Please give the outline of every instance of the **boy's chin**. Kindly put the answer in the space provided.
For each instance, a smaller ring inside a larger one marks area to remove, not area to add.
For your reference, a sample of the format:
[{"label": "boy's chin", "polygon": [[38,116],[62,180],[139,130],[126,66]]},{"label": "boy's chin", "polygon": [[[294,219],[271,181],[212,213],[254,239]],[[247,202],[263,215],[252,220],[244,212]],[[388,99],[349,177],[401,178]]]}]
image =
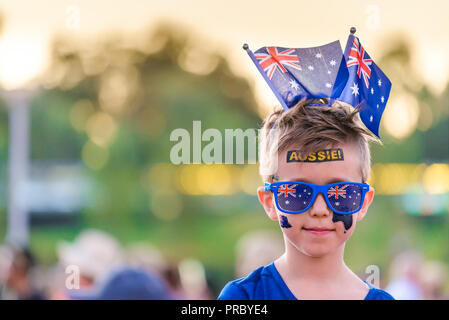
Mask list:
[{"label": "boy's chin", "polygon": [[297,249],[306,255],[315,258],[319,258],[327,255],[331,253],[337,249],[337,246],[331,246],[324,244],[312,244],[308,245],[302,245],[301,247],[297,247]]},{"label": "boy's chin", "polygon": [[308,249],[310,250],[305,250],[304,253],[309,256],[315,258],[320,258],[325,256],[329,254],[333,250],[325,249]]}]

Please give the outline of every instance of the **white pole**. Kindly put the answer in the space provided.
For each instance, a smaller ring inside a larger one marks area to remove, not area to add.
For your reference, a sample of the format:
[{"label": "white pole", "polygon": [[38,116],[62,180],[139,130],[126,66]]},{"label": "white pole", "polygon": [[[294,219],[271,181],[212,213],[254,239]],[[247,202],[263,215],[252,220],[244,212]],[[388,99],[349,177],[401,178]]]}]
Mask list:
[{"label": "white pole", "polygon": [[29,104],[27,91],[16,90],[8,95],[9,105],[9,159],[8,163],[9,169],[9,183],[8,214],[8,226],[6,240],[18,245],[24,246],[28,245],[29,237],[29,230],[27,200],[27,185],[29,154]]}]

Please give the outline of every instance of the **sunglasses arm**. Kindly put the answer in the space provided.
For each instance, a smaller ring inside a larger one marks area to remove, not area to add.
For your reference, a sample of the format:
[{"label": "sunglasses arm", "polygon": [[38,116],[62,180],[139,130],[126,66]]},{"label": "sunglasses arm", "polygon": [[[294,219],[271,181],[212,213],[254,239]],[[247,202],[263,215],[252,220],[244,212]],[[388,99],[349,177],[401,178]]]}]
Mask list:
[{"label": "sunglasses arm", "polygon": [[264,185],[265,191],[271,191],[271,183],[269,183],[265,182]]}]

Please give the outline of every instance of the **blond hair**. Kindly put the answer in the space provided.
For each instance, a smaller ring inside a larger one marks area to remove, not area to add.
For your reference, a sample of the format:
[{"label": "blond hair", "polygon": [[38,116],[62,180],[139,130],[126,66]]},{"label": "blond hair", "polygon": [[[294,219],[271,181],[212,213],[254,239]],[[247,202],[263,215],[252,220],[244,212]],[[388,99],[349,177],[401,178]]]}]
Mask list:
[{"label": "blond hair", "polygon": [[363,126],[359,116],[359,109],[340,102],[336,102],[331,106],[322,104],[330,103],[327,98],[320,99],[302,100],[293,107],[286,111],[281,109],[273,112],[265,119],[259,137],[259,151],[260,173],[264,182],[271,182],[274,174],[273,166],[278,160],[277,155],[292,146],[299,146],[302,153],[306,154],[346,143],[355,143],[359,148],[360,153],[362,182],[366,182],[369,178],[371,164],[369,142],[373,141],[382,144],[382,142]]}]

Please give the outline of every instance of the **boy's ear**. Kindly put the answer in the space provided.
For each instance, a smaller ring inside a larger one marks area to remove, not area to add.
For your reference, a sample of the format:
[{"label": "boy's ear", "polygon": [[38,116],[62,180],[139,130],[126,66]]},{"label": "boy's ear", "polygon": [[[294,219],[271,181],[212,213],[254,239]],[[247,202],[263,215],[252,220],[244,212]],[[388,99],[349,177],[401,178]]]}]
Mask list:
[{"label": "boy's ear", "polygon": [[357,216],[357,221],[359,221],[363,219],[367,212],[369,207],[373,200],[375,192],[375,190],[374,188],[370,186],[369,191],[366,193],[362,207],[358,213]]},{"label": "boy's ear", "polygon": [[258,198],[260,202],[264,208],[265,211],[271,220],[278,220],[278,216],[277,214],[275,205],[274,200],[272,196],[272,192],[270,191],[265,191],[265,187],[258,187],[257,191],[258,197]]}]

